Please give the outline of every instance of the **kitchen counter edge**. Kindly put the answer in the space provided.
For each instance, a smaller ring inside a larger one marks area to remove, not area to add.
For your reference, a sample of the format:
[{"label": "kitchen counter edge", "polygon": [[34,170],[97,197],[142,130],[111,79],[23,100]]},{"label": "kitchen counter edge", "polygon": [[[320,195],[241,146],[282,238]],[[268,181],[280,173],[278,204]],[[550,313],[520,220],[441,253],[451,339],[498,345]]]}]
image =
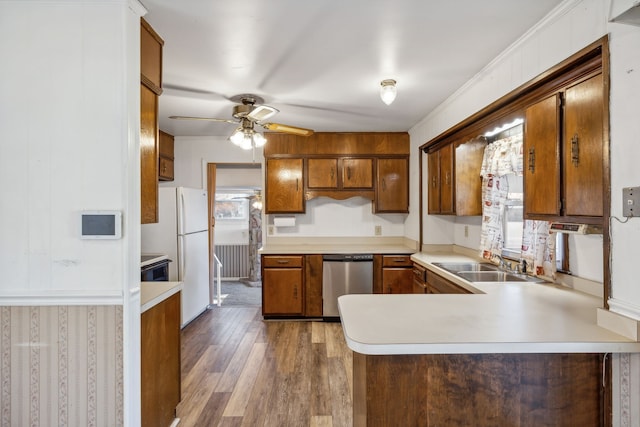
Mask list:
[{"label": "kitchen counter edge", "polygon": [[140,298],[141,306],[140,310],[141,314],[155,306],[183,289],[183,282],[158,281],[156,282],[141,282],[141,294]]}]

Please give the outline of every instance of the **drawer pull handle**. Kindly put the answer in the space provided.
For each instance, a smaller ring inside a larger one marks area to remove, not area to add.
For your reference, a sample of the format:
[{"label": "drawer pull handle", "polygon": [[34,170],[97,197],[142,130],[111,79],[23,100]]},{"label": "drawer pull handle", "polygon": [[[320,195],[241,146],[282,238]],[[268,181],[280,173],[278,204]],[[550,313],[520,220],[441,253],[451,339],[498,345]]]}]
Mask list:
[{"label": "drawer pull handle", "polygon": [[284,260],[280,259],[276,261],[278,262],[276,263],[281,264],[289,264],[289,260]]},{"label": "drawer pull handle", "polygon": [[394,258],[394,262],[399,263],[405,262],[405,259],[401,258],[396,258],[395,260]]}]

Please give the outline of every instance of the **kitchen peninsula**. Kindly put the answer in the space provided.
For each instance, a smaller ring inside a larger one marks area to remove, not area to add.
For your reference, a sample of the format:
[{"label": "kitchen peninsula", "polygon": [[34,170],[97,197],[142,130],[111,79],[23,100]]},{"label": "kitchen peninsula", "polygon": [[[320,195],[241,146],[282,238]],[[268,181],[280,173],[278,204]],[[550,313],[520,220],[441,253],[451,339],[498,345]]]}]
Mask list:
[{"label": "kitchen peninsula", "polygon": [[475,283],[471,285],[431,263],[470,260],[457,254],[436,253],[430,254],[420,253],[412,256],[412,260],[470,290],[474,294],[438,295],[348,295],[339,298],[341,319],[347,344],[354,351],[353,376],[354,426],[415,425],[472,425],[476,426],[515,425],[603,425],[607,415],[603,386],[603,366],[607,353],[640,353],[639,343],[597,326],[596,313],[601,304],[600,298],[552,284],[528,283]]}]

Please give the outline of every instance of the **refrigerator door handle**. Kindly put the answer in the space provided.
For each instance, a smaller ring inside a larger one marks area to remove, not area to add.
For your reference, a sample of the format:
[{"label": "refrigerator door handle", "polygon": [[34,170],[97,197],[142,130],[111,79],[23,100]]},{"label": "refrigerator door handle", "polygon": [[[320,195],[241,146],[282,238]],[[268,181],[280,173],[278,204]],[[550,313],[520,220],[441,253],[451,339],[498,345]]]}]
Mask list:
[{"label": "refrigerator door handle", "polygon": [[184,194],[179,188],[179,190],[180,202],[179,200],[180,205],[178,211],[178,223],[179,221],[178,230],[178,234],[181,235],[185,234],[185,205]]},{"label": "refrigerator door handle", "polygon": [[178,239],[178,281],[184,281],[184,276],[186,264],[186,257],[185,250],[184,237],[180,236]]}]

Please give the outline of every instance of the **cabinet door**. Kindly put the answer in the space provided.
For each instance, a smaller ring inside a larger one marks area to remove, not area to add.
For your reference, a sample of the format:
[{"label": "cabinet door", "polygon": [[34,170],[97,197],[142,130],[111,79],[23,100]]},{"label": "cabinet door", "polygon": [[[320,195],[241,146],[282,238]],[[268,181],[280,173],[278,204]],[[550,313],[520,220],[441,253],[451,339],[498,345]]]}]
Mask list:
[{"label": "cabinet door", "polygon": [[525,112],[524,159],[524,208],[525,216],[532,215],[560,215],[560,167],[559,140],[560,130],[559,107],[560,100],[557,94],[528,107]]},{"label": "cabinet door", "polygon": [[140,63],[141,81],[158,95],[162,94],[162,50],[164,42],[148,23],[143,19],[141,19],[140,46]]},{"label": "cabinet door", "polygon": [[156,94],[144,85],[141,85],[140,101],[141,105],[140,128],[141,191],[141,223],[145,224],[158,222],[158,131],[157,118],[158,98]]},{"label": "cabinet door", "polygon": [[408,176],[409,158],[393,159],[378,158],[377,162],[377,166],[376,170],[377,174],[376,184],[375,213],[389,212],[400,213],[409,213],[409,185]]},{"label": "cabinet door", "polygon": [[181,305],[181,296],[179,292],[142,313],[140,317],[140,323],[141,345],[140,350],[141,400],[140,398],[142,425],[155,426],[169,426],[175,417],[175,409],[181,399],[180,341]]},{"label": "cabinet door", "polygon": [[565,101],[564,164],[564,191],[566,203],[565,216],[603,216],[603,189],[604,185],[603,158],[603,76],[599,74],[566,90]]},{"label": "cabinet door", "polygon": [[439,150],[428,155],[428,214],[440,214],[440,171]]},{"label": "cabinet door", "polygon": [[413,270],[410,268],[384,268],[382,273],[383,293],[394,294],[398,294],[413,293]]},{"label": "cabinet door", "polygon": [[303,276],[302,269],[298,268],[265,268],[263,271],[263,315],[303,315],[303,299],[302,290]]},{"label": "cabinet door", "polygon": [[342,188],[347,189],[369,189],[373,188],[373,159],[368,158],[364,159],[344,158],[342,161]]},{"label": "cabinet door", "polygon": [[338,159],[307,159],[308,187],[311,188],[327,188],[336,189],[338,186],[338,176],[337,169]]},{"label": "cabinet door", "polygon": [[455,149],[455,214],[461,216],[482,215],[482,197],[481,193],[482,187],[482,179],[480,173],[484,151],[487,143],[483,141],[472,141],[458,145]]},{"label": "cabinet door", "polygon": [[267,159],[266,164],[266,202],[265,213],[300,213],[304,212],[303,186],[303,159]]},{"label": "cabinet door", "polygon": [[453,144],[450,144],[439,150],[440,154],[439,158],[440,164],[440,183],[441,187],[440,192],[440,213],[445,214],[451,214],[455,213],[454,208],[454,189],[453,148]]}]

